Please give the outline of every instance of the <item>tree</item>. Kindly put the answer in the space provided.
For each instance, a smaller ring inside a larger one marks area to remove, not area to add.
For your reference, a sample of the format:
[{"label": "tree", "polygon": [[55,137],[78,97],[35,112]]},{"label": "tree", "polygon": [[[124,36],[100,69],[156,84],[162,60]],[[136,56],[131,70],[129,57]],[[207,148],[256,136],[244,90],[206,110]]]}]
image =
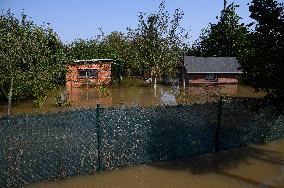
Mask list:
[{"label": "tree", "polygon": [[284,98],[284,24],[284,12],[283,3],[279,3],[274,0],[253,0],[250,5],[249,9],[251,13],[250,17],[256,21],[253,25],[253,29],[249,36],[249,44],[250,50],[241,57],[240,60],[241,65],[244,72],[243,77],[246,83],[254,87],[257,91],[262,90],[267,91],[267,99],[274,101],[278,104],[283,104]]},{"label": "tree", "polygon": [[102,41],[102,47],[103,45],[105,49],[109,49],[107,51],[108,57],[113,59],[115,63],[115,64],[112,68],[112,70],[117,73],[112,74],[117,76],[122,74],[123,71],[125,75],[127,72],[131,72],[134,70],[135,66],[133,66],[133,55],[132,42],[128,40],[126,35],[120,32],[115,31],[105,37]]},{"label": "tree", "polygon": [[202,33],[189,52],[190,55],[203,56],[207,56],[234,57],[239,57],[246,49],[247,34],[247,30],[246,26],[242,23],[240,23],[241,19],[236,13],[235,11],[238,6],[232,3],[226,7],[222,10],[221,15],[217,24],[210,23],[207,28],[203,29]]},{"label": "tree", "polygon": [[154,77],[174,77],[178,71],[178,67],[180,66],[180,58],[184,49],[188,45],[186,44],[188,36],[184,29],[180,25],[180,21],[182,20],[184,13],[180,9],[176,9],[172,17],[170,15],[166,9],[165,5],[165,1],[162,1],[157,12],[147,15],[143,13],[139,13],[138,26],[136,29],[128,29],[128,36],[133,42],[133,53],[135,58],[133,60],[136,67],[141,73],[147,72],[151,72]]},{"label": "tree", "polygon": [[[92,53],[90,51],[91,46],[90,41],[81,39],[76,39],[75,41],[70,44],[66,46],[66,53],[70,59],[74,60],[83,59],[89,59],[92,55]],[[93,45],[95,45],[94,43]]]},{"label": "tree", "polygon": [[162,76],[173,77],[178,71],[180,64],[180,58],[183,53],[184,49],[187,45],[187,34],[184,29],[180,26],[180,22],[183,16],[183,12],[179,9],[176,9],[172,17],[172,19],[165,8],[165,1],[162,1],[159,8],[159,11],[148,15],[139,12],[138,27],[135,29],[128,28],[128,32],[126,36],[123,33],[115,31],[106,36],[104,34],[101,29],[102,34],[95,37],[95,39],[87,40],[78,39],[67,46],[66,51],[69,57],[73,59],[84,59],[107,58],[111,58],[117,63],[122,64],[126,74],[131,75],[142,75],[146,72],[151,72],[154,77]]},{"label": "tree", "polygon": [[46,98],[46,92],[55,86],[55,79],[58,75],[58,73],[64,69],[62,62],[65,58],[62,44],[51,28],[47,28],[36,26],[33,22],[26,19],[27,16],[23,14],[20,21],[8,10],[6,14],[2,13],[0,17],[0,81],[1,97],[7,98],[7,115],[11,115],[11,104],[13,100],[20,100],[28,98],[32,98],[37,106],[41,106]]}]

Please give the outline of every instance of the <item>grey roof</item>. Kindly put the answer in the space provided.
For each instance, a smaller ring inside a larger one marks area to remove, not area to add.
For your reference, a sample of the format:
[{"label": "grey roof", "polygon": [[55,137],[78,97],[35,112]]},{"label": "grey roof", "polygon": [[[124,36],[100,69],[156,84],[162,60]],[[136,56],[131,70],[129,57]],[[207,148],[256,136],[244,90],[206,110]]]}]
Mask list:
[{"label": "grey roof", "polygon": [[238,60],[234,57],[201,57],[189,56],[185,56],[184,59],[184,65],[187,73],[242,73],[242,72],[239,68],[240,66]]}]

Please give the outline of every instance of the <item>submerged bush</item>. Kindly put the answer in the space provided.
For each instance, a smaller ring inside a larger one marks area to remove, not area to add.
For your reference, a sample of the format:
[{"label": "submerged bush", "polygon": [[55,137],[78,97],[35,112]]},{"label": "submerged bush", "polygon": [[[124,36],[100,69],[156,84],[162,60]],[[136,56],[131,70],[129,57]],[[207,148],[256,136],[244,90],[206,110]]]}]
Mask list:
[{"label": "submerged bush", "polygon": [[63,107],[67,107],[71,106],[70,98],[69,93],[61,93],[57,96],[56,97],[56,107],[63,108]]}]

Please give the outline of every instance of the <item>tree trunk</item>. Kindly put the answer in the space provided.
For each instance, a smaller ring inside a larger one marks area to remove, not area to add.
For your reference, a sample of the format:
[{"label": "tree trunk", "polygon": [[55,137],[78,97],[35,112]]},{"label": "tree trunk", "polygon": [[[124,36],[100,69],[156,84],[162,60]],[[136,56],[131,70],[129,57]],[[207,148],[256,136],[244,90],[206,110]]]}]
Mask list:
[{"label": "tree trunk", "polygon": [[183,87],[185,90],[186,86],[185,77],[186,71],[184,70],[185,68],[183,66],[182,70],[183,68],[182,73],[182,77]]},{"label": "tree trunk", "polygon": [[10,87],[8,95],[8,102],[7,111],[7,115],[10,116],[11,114],[11,105],[12,101],[13,87],[13,76],[11,79]]}]

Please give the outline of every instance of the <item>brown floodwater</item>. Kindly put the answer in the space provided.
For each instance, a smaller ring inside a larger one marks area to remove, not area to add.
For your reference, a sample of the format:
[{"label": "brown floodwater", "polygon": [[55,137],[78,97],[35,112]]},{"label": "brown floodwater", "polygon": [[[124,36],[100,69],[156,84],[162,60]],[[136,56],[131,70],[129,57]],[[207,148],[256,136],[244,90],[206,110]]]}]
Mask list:
[{"label": "brown floodwater", "polygon": [[[69,109],[87,107],[93,107],[100,103],[103,107],[113,106],[129,106],[138,105],[142,106],[161,105],[172,105],[212,100],[221,93],[233,97],[260,97],[265,95],[262,93],[255,93],[253,89],[250,87],[239,85],[206,86],[204,87],[193,87],[185,88],[177,86],[167,86],[159,84],[146,86],[142,84],[142,80],[125,78],[120,86],[112,86],[105,89],[104,91],[98,87],[94,88],[79,88],[61,87],[49,93],[47,99],[41,108],[35,108],[32,100],[25,101],[20,103],[12,103],[12,114],[16,115],[17,114],[42,113],[69,110]],[[67,109],[62,109],[55,106],[56,99],[54,98],[60,93],[69,93],[72,106]],[[0,106],[0,116],[6,113],[6,104],[3,102]]]},{"label": "brown floodwater", "polygon": [[36,183],[26,186],[26,188],[176,188],[190,188],[188,187],[199,188],[207,187],[214,188],[271,188],[284,188],[284,139],[261,145],[254,145],[235,149],[228,151],[223,151],[217,154],[208,154],[194,157],[182,160],[161,162],[156,163],[125,168],[98,174],[74,177],[65,180],[53,182]]}]

